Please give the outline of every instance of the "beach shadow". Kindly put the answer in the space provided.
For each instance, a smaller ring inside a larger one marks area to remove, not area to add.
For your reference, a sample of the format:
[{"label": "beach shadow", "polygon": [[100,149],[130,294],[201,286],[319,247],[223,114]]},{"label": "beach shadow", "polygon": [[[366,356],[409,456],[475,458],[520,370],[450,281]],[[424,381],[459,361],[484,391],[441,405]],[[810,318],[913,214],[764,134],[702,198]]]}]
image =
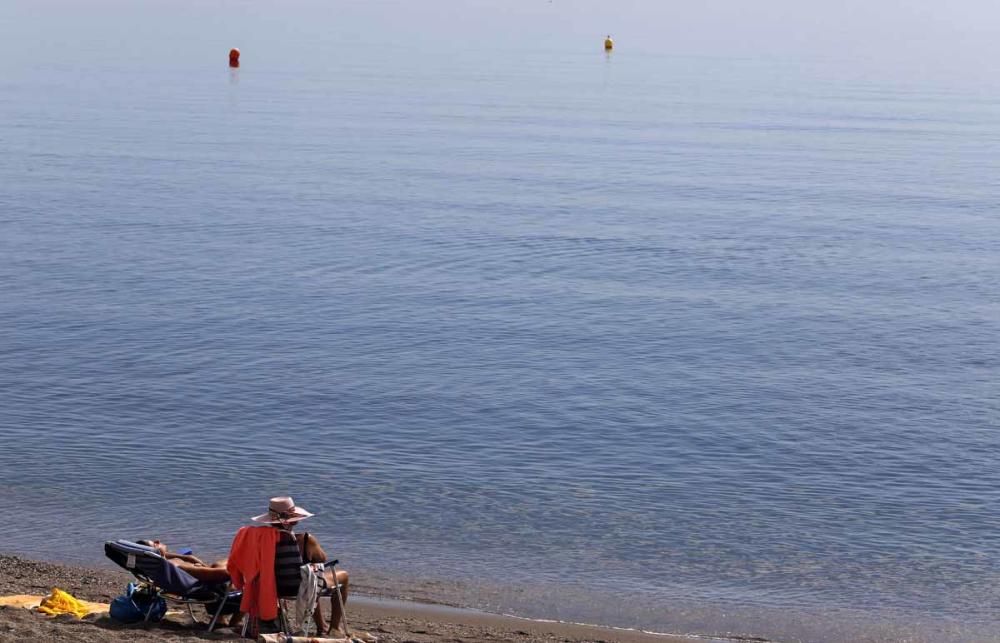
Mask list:
[{"label": "beach shadow", "polygon": [[155,624],[124,624],[113,620],[105,613],[92,614],[80,619],[68,614],[50,617],[25,608],[0,606],[0,640],[44,641],[49,640],[70,640],[86,643],[110,643],[161,640],[186,641],[206,640],[213,641],[239,639],[238,633],[226,628],[209,633],[205,631],[206,623],[192,624],[189,619],[180,620],[168,619]]},{"label": "beach shadow", "polygon": [[92,615],[78,621],[103,630],[127,633],[147,632],[166,638],[175,638],[180,637],[210,640],[220,640],[240,638],[238,633],[227,627],[218,627],[212,632],[206,632],[207,622],[192,623],[190,619],[178,620],[168,618],[154,624],[126,624],[116,621],[106,614]]}]

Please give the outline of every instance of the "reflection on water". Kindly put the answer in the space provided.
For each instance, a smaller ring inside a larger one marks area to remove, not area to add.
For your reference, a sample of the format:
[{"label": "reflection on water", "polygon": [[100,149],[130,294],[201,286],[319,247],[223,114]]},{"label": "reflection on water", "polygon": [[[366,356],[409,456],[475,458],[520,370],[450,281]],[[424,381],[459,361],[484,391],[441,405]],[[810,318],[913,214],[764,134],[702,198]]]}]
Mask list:
[{"label": "reflection on water", "polygon": [[785,84],[771,68],[707,61],[638,60],[616,51],[614,64],[595,58],[456,60],[444,67],[409,58],[358,58],[330,75],[271,67],[222,82],[216,70],[164,69],[152,76],[120,66],[70,84],[70,71],[55,68],[17,79],[0,105],[0,279],[1,511],[10,516],[31,506],[31,530],[16,522],[0,526],[0,549],[42,556],[97,559],[103,539],[154,535],[216,555],[270,496],[289,493],[317,515],[309,524],[344,562],[399,578],[460,582],[464,602],[488,608],[660,629],[841,640],[849,627],[941,640],[997,629],[996,472],[996,223],[991,200],[997,160],[982,151],[998,125],[992,105],[952,93],[826,78],[824,69]]}]

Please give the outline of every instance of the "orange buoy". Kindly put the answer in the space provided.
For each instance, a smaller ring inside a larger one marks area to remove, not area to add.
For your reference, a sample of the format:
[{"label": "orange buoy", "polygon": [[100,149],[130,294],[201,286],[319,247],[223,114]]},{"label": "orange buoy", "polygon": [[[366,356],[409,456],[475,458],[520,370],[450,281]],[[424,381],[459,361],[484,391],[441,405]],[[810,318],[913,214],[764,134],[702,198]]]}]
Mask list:
[{"label": "orange buoy", "polygon": [[240,56],[240,51],[236,48],[232,48],[229,53],[229,66],[235,68],[240,66],[239,60]]}]

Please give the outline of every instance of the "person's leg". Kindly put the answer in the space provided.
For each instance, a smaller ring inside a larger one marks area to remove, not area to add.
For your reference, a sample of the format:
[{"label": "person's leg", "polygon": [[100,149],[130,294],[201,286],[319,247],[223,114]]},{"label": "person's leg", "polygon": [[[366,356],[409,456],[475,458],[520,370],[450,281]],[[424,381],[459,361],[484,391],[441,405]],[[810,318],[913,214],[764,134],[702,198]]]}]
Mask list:
[{"label": "person's leg", "polygon": [[322,636],[326,630],[326,624],[322,612],[322,604],[318,597],[313,616],[314,622],[317,628],[317,636]]},{"label": "person's leg", "polygon": [[[205,569],[218,570],[222,570],[226,572],[225,580],[229,581],[229,576],[227,568],[228,559],[224,558],[214,562]],[[245,614],[238,610],[230,616],[228,623],[228,627],[235,629],[239,627]],[[208,572],[212,579],[223,579],[219,571]],[[229,589],[233,589],[230,584]]]},{"label": "person's leg", "polygon": [[[335,589],[331,599],[331,618],[329,628],[326,632],[331,633],[339,628],[343,613],[340,603],[336,595]],[[348,595],[349,583],[349,576],[346,571],[338,570],[336,580],[341,586],[340,590],[343,601],[346,605]],[[335,588],[332,570],[326,570],[325,575],[327,581],[328,587]]]}]

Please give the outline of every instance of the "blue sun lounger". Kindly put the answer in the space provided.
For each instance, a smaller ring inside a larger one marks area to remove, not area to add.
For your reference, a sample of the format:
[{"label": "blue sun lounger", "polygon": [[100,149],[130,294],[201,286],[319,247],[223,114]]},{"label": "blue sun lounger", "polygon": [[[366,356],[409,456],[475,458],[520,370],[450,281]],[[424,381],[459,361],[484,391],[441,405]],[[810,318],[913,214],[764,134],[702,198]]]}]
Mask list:
[{"label": "blue sun lounger", "polygon": [[[197,622],[191,605],[198,604],[203,605],[212,617],[207,630],[212,631],[221,615],[233,613],[238,610],[241,592],[230,590],[228,583],[209,583],[195,578],[168,561],[153,548],[125,540],[105,542],[105,555],[116,564],[133,574],[139,581],[149,586],[154,596],[160,596],[169,601],[186,605],[191,618]],[[155,601],[151,601],[150,608],[146,615],[146,622],[150,618]],[[213,614],[210,606],[215,606]]]}]

